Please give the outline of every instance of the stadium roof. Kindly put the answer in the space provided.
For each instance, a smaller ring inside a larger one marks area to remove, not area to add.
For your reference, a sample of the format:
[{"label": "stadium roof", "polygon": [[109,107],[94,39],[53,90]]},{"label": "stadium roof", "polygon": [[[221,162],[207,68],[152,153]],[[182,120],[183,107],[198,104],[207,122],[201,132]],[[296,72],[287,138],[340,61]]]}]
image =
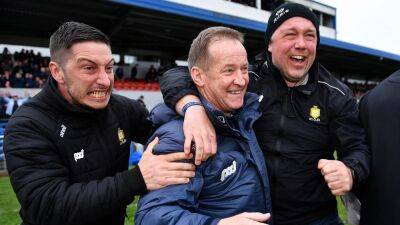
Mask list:
[{"label": "stadium roof", "polygon": [[[76,0],[57,0],[49,1],[45,0],[27,1],[1,0],[2,4],[0,8],[0,43],[9,44],[31,45],[44,47],[48,46],[48,38],[61,23],[72,20],[87,23],[100,29],[111,38],[114,53],[134,54],[146,57],[156,56],[166,60],[185,59],[192,39],[203,29],[207,27],[224,24],[235,28],[246,34],[246,47],[250,56],[254,56],[264,48],[263,34],[267,24],[241,18],[222,14],[189,6],[161,0],[156,1],[144,0],[116,0],[112,1]],[[319,52],[321,62],[330,70],[342,75],[361,76],[365,78],[385,77],[400,68],[400,56],[393,54],[340,41],[328,38],[322,37]]]}]

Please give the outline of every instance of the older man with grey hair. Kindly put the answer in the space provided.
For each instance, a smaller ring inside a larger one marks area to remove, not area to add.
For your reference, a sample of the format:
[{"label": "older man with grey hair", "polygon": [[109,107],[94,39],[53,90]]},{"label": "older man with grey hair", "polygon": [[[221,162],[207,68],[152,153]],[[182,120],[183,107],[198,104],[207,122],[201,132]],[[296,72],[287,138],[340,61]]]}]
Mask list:
[{"label": "older man with grey hair", "polygon": [[[217,224],[221,225],[234,224],[238,225],[263,224],[268,220],[271,209],[268,178],[263,155],[258,145],[252,126],[253,122],[260,117],[258,95],[246,93],[247,85],[249,80],[247,54],[243,44],[243,35],[237,31],[226,27],[212,27],[202,31],[193,42],[190,49],[188,61],[191,78],[200,92],[200,101],[194,104],[203,105],[212,123],[216,129],[218,152],[211,158],[197,167],[195,176],[188,184],[170,186],[150,193],[142,197],[139,202],[135,222],[144,225],[183,224]],[[165,154],[182,148],[184,144],[183,125],[183,118],[172,117],[175,113],[164,104],[154,109],[152,113],[153,122],[159,121],[166,122],[156,132],[153,136],[161,139],[153,151],[158,154]],[[179,72],[183,68],[177,68],[174,72]]]}]

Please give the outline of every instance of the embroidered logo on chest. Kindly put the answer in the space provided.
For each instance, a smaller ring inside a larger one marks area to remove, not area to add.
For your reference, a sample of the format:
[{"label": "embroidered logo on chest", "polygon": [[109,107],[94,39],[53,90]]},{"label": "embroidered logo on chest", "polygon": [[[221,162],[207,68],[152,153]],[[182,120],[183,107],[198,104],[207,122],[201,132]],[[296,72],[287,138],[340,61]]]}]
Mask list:
[{"label": "embroidered logo on chest", "polygon": [[320,114],[321,116],[320,108],[317,106],[315,105],[311,107],[310,110],[310,116],[309,120],[312,121],[316,122],[320,122]]},{"label": "embroidered logo on chest", "polygon": [[63,123],[61,126],[60,137],[62,137],[63,138],[65,134],[67,128]]},{"label": "embroidered logo on chest", "polygon": [[84,157],[84,149],[81,149],[81,151],[74,153],[74,158],[76,162],[80,159],[83,159]]},{"label": "embroidered logo on chest", "polygon": [[118,138],[121,146],[122,145],[126,142],[124,131],[122,129],[118,128]]},{"label": "embroidered logo on chest", "polygon": [[231,165],[223,170],[221,174],[221,179],[220,177],[221,182],[223,181],[229,176],[236,172],[236,167],[237,169],[236,162],[237,161],[233,161],[232,165]]}]

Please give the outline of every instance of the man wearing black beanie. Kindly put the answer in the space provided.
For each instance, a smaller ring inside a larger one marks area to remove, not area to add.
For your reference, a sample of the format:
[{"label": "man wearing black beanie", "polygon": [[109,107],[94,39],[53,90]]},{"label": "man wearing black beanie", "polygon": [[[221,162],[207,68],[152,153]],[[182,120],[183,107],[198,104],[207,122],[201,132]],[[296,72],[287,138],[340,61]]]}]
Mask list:
[{"label": "man wearing black beanie", "polygon": [[[266,46],[262,53],[256,56],[254,64],[249,67],[250,82],[248,91],[260,94],[260,108],[262,115],[253,126],[266,161],[270,183],[272,202],[272,219],[274,225],[343,225],[337,214],[336,196],[344,195],[353,189],[364,183],[369,174],[370,154],[365,141],[365,133],[358,119],[358,107],[350,89],[334,77],[318,62],[317,51],[319,43],[319,21],[310,9],[300,4],[288,3],[276,8],[271,14],[265,36]],[[191,86],[191,80],[187,73],[181,71],[180,73],[166,72],[161,81],[161,88],[166,103],[171,107],[178,105],[178,110],[198,93]],[[186,116],[204,118],[203,111],[197,107],[186,113]],[[335,149],[339,160],[333,158]],[[199,125],[207,122],[199,118]]]}]

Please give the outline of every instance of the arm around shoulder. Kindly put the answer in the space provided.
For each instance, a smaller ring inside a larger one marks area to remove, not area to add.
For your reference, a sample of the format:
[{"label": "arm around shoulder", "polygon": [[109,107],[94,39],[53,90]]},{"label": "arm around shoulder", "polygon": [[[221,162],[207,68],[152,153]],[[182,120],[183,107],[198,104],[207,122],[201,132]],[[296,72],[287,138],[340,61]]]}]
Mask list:
[{"label": "arm around shoulder", "polygon": [[175,109],[176,103],[183,97],[187,95],[193,95],[198,96],[197,90],[190,76],[189,71],[187,67],[175,67],[165,72],[160,79],[160,83],[161,91],[163,95],[164,101],[171,109]]}]

